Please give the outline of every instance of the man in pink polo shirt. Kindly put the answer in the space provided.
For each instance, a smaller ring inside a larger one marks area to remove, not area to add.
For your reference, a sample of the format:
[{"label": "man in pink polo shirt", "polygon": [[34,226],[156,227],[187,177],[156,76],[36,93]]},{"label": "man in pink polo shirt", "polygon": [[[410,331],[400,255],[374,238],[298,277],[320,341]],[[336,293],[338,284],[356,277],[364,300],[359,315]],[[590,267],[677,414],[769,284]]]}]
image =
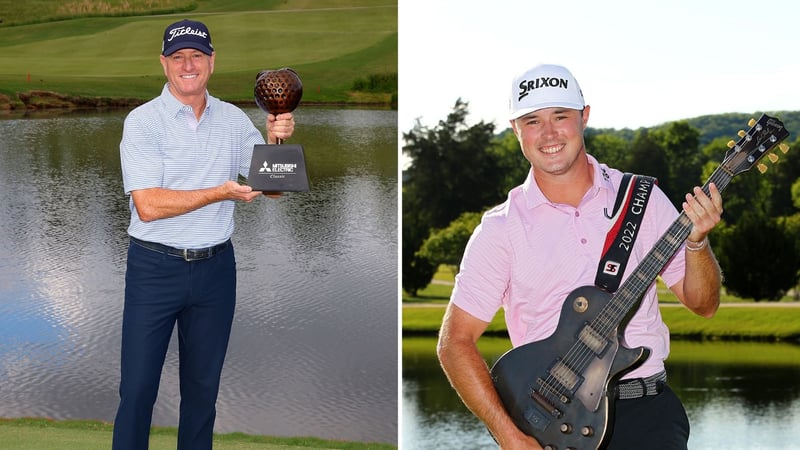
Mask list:
[{"label": "man in pink polo shirt", "polygon": [[[469,409],[484,422],[502,449],[542,448],[536,440],[520,431],[506,412],[495,389],[486,365],[475,345],[498,310],[503,307],[511,341],[514,347],[546,338],[555,332],[564,299],[577,287],[595,284],[601,254],[611,223],[610,219],[623,173],[599,162],[585,151],[584,135],[590,112],[577,81],[565,67],[539,64],[517,77],[511,86],[510,124],[531,167],[527,179],[509,192],[506,202],[485,213],[467,246],[443,322],[438,345],[439,360],[451,383]],[[645,346],[652,350],[648,360],[620,380],[620,395],[615,404],[609,448],[686,449],[690,427],[682,403],[665,383],[664,361],[669,353],[669,332],[660,315],[655,285],[649,287],[638,309],[625,328],[625,344],[629,347]],[[681,206],[693,224],[687,240],[659,275],[686,307],[700,316],[711,318],[719,306],[721,272],[706,237],[720,219],[723,208],[719,191],[712,183],[709,197],[697,186]],[[653,187],[625,273],[629,275],[679,214],[658,186]]]}]

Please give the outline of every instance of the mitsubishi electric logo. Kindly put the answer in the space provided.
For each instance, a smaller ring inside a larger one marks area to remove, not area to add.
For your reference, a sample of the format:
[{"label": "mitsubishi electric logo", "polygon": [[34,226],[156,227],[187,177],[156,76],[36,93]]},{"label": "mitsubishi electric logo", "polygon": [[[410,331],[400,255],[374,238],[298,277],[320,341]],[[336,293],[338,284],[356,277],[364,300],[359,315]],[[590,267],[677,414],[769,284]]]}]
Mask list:
[{"label": "mitsubishi electric logo", "polygon": [[286,164],[282,163],[269,163],[268,161],[264,161],[262,167],[259,168],[259,174],[271,174],[270,178],[284,178],[286,174],[294,175],[297,168],[297,163]]}]

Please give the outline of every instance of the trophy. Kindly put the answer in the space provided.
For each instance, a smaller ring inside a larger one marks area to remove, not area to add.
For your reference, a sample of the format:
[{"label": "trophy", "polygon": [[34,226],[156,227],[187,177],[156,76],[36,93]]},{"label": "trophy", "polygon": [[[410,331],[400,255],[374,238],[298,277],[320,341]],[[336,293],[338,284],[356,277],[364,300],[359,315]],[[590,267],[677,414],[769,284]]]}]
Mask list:
[{"label": "trophy", "polygon": [[[282,139],[278,139],[276,144],[255,145],[248,180],[252,189],[272,193],[298,191],[308,191],[309,187],[302,145],[296,144],[284,144]],[[275,115],[294,111],[302,98],[302,84],[296,72],[288,67],[277,70],[263,70],[257,74],[254,92],[256,104],[265,112]]]}]

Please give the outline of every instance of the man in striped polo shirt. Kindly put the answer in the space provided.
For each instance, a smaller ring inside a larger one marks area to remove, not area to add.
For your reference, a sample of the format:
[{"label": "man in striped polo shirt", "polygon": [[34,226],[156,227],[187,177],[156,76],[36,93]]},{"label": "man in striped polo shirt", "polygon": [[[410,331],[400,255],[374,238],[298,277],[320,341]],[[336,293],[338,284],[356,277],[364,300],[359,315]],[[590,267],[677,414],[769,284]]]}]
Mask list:
[{"label": "man in striped polo shirt", "polygon": [[[160,59],[167,81],[160,96],[133,110],[126,119],[120,149],[125,194],[130,195],[131,215],[122,332],[120,401],[114,425],[113,450],[147,449],[151,420],[166,352],[175,323],[178,327],[181,401],[177,449],[210,449],[215,418],[215,405],[234,312],[236,280],[234,250],[230,240],[234,226],[233,212],[236,201],[249,202],[263,194],[237,182],[239,174],[247,177],[253,146],[264,143],[263,136],[241,109],[209,95],[206,84],[214,70],[215,54],[207,27],[201,22],[185,20],[171,24],[165,29]],[[294,117],[290,113],[267,116],[266,127],[269,143],[290,138],[294,130]]]}]

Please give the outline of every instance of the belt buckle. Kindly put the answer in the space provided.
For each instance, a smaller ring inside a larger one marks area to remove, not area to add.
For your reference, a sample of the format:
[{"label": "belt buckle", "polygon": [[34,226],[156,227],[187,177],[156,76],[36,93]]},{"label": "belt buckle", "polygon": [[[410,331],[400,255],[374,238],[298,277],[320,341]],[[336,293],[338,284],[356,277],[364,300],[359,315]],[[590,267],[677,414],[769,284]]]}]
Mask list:
[{"label": "belt buckle", "polygon": [[201,260],[208,259],[213,255],[213,249],[210,248],[206,249],[182,249],[183,259],[188,262],[197,261]]}]

